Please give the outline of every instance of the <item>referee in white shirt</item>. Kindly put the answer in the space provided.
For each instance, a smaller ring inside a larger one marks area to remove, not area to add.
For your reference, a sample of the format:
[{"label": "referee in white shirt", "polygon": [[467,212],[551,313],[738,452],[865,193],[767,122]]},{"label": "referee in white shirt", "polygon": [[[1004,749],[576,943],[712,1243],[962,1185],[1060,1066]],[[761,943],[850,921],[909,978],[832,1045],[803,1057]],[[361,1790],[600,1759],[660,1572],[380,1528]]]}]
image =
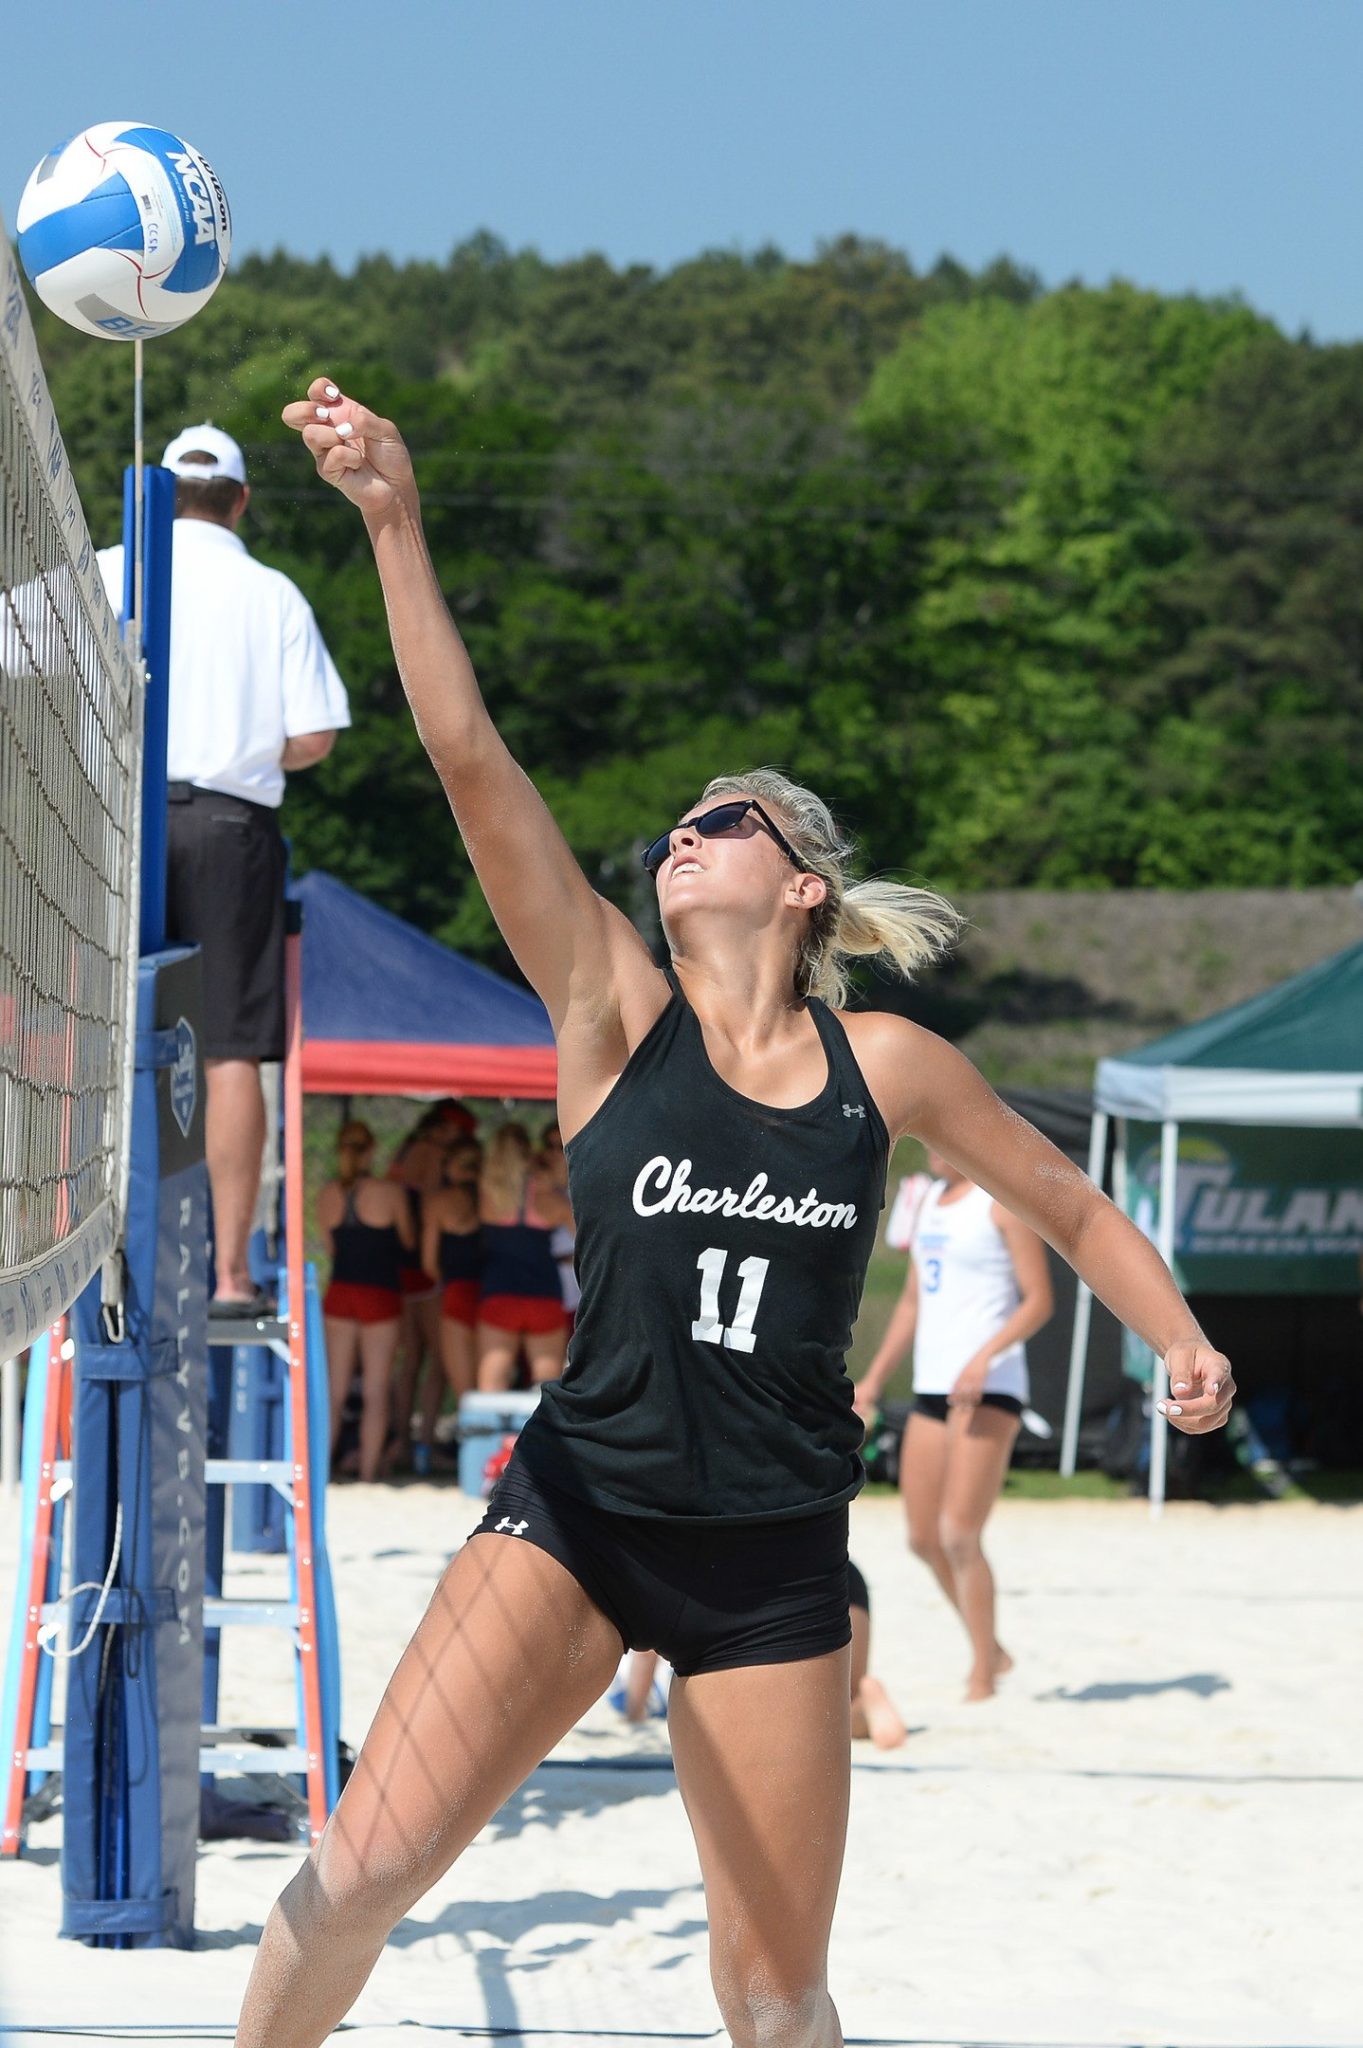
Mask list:
[{"label": "referee in white shirt", "polygon": [[[283,1058],[285,850],[277,819],[288,773],[314,766],[331,751],[337,731],[351,723],[346,693],[305,598],[285,575],[252,560],[237,532],[250,498],[242,450],[230,436],[207,424],[185,429],[167,445],[162,463],[177,475],[169,674],[167,938],[201,946],[205,994],[206,1146],[213,1207],[216,1286],[211,1315],[261,1313],[271,1305],[253,1285],[246,1256],[266,1137],[259,1063]],[[123,549],[102,550],[100,561],[112,602],[122,606]]]}]

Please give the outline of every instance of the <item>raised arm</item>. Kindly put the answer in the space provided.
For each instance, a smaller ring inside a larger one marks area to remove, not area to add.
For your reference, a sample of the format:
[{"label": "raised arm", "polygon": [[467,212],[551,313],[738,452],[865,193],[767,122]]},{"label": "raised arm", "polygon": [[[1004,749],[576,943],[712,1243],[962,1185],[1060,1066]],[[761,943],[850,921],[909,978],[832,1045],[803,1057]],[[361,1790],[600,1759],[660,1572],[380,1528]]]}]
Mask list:
[{"label": "raised arm", "polygon": [[1045,1245],[1039,1235],[996,1201],[991,1207],[991,1217],[1004,1239],[1020,1293],[1016,1307],[959,1372],[948,1397],[951,1406],[977,1406],[986,1390],[989,1372],[995,1360],[1017,1343],[1024,1343],[1049,1321],[1054,1311],[1054,1297]]},{"label": "raised arm", "polygon": [[904,1019],[876,1013],[848,1019],[855,1049],[893,1137],[910,1133],[949,1160],[1055,1248],[1114,1314],[1165,1359],[1171,1384],[1168,1418],[1187,1433],[1201,1433],[1224,1424],[1235,1391],[1229,1363],[1208,1341],[1155,1248],[1078,1167],[998,1097],[970,1062],[944,1040]]},{"label": "raised arm", "polygon": [[[557,1035],[571,1018],[577,1035],[606,1041],[619,1034],[621,1010],[653,1001],[655,1016],[666,1000],[666,985],[630,922],[592,890],[544,803],[503,742],[484,703],[471,663],[442,596],[425,541],[410,457],[396,427],[346,396],[325,379],[316,379],[306,399],[285,407],[283,420],[301,433],[322,477],[353,501],[364,518],[381,578],[395,658],[419,734],[438,774],[495,920],[523,971],[545,1003]],[[618,1063],[622,1067],[629,1046],[617,1046]]]},{"label": "raised arm", "polygon": [[440,1239],[445,1220],[446,1195],[443,1190],[424,1201],[422,1211],[422,1241],[420,1251],[420,1263],[423,1270],[434,1278],[440,1273],[439,1255]]},{"label": "raised arm", "polygon": [[405,1250],[411,1253],[417,1253],[416,1233],[410,1199],[406,1189],[394,1183],[387,1183],[393,1201],[393,1220],[400,1243]]},{"label": "raised arm", "polygon": [[340,1220],[343,1206],[335,1181],[324,1184],[317,1198],[317,1219],[318,1231],[326,1257],[330,1259],[334,1258],[334,1228]]}]

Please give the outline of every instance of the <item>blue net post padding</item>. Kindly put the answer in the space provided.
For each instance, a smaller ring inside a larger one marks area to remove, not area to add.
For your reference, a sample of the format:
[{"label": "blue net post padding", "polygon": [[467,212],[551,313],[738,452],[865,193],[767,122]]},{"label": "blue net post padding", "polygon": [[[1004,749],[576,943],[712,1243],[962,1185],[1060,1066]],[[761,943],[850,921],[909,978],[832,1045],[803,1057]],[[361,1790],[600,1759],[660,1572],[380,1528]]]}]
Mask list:
[{"label": "blue net post padding", "polygon": [[[126,1327],[123,1342],[110,1342],[95,1286],[73,1308],[74,1361],[72,1582],[111,1582],[103,1614],[87,1651],[69,1663],[64,1747],[63,1934],[103,1947],[190,1946],[200,1797],[198,1762],[203,1674],[204,1458],[208,1402],[206,1324],[207,1177],[204,1163],[200,961],[197,949],[174,949],[142,961],[139,971],[131,1181],[126,1246]],[[72,1600],[69,1635],[78,1644],[101,1597],[92,1590]]]},{"label": "blue net post padding", "polygon": [[[141,876],[139,955],[157,953],[165,945],[167,893],[167,750],[169,715],[169,665],[175,476],[170,470],[154,466],[143,469],[144,519],[142,651],[147,673],[143,727],[144,740],[141,803]],[[134,597],[133,531],[136,476],[131,466],[124,471],[124,620],[132,618]]]}]

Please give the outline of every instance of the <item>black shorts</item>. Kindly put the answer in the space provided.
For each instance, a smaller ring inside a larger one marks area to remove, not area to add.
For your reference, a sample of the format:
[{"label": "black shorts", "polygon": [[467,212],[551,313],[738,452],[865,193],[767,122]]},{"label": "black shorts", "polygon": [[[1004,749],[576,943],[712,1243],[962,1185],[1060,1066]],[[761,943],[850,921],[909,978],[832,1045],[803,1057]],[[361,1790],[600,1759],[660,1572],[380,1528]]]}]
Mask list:
[{"label": "black shorts", "polygon": [[[934,1394],[920,1394],[915,1396],[912,1412],[943,1423],[948,1419],[949,1405],[947,1396]],[[1004,1393],[986,1392],[981,1397],[979,1405],[994,1408],[1020,1419],[1023,1410],[1023,1402],[1018,1398]]]},{"label": "black shorts", "polygon": [[846,1504],[795,1519],[735,1524],[631,1516],[595,1507],[541,1481],[514,1454],[474,1535],[497,1534],[529,1541],[565,1567],[620,1634],[624,1648],[657,1650],[683,1678],[709,1671],[803,1660],[838,1650],[850,1643]]},{"label": "black shorts", "polygon": [[869,1616],[869,1591],[864,1576],[856,1565],[849,1558],[848,1569],[849,1606],[862,1608]]},{"label": "black shorts", "polygon": [[207,1058],[279,1060],[284,1053],[284,922],[285,848],[274,809],[184,783],[172,784],[168,815],[167,939],[201,946],[204,996],[203,1052]]}]

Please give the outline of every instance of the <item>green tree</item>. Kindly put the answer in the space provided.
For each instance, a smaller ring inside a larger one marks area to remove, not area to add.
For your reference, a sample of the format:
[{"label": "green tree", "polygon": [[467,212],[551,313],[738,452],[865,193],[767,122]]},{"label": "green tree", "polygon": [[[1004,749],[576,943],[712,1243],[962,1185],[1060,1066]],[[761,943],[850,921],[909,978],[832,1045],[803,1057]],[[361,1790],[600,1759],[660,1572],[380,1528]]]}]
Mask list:
[{"label": "green tree", "polygon": [[1363,347],[1314,347],[1268,333],[1221,365],[1201,403],[1174,410],[1154,437],[1153,468],[1194,545],[1155,587],[1169,653],[1150,678],[1162,788],[1163,829],[1143,879],[1156,883],[1189,879],[1232,886],[1310,885],[1351,880],[1363,870],[1363,503]]},{"label": "green tree", "polygon": [[1071,287],[1026,306],[987,299],[932,311],[875,375],[860,417],[877,448],[904,465],[905,489],[934,528],[913,613],[914,668],[926,679],[914,772],[924,791],[922,862],[962,884],[1088,885],[1138,879],[1153,821],[1146,804],[1151,766],[1135,683],[1163,650],[1153,587],[1189,541],[1146,461],[1149,437],[1173,408],[1196,403],[1219,362],[1246,350],[1264,326],[1243,308],[1155,296],[1120,284],[1100,293]]}]

